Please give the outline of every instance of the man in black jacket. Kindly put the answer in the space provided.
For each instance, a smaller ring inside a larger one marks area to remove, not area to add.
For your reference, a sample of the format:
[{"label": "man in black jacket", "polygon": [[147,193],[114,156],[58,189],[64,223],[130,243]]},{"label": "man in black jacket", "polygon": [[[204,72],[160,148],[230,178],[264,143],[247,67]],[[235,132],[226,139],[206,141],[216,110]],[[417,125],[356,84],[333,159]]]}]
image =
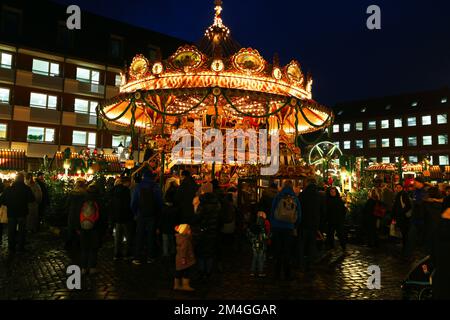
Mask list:
[{"label": "man in black jacket", "polygon": [[15,181],[11,187],[6,189],[3,194],[1,203],[6,205],[8,214],[8,248],[10,253],[15,253],[16,249],[16,237],[18,237],[18,251],[25,251],[26,222],[26,218],[28,214],[28,204],[35,201],[34,195],[29,187],[24,184],[24,173],[18,173],[16,177]]}]

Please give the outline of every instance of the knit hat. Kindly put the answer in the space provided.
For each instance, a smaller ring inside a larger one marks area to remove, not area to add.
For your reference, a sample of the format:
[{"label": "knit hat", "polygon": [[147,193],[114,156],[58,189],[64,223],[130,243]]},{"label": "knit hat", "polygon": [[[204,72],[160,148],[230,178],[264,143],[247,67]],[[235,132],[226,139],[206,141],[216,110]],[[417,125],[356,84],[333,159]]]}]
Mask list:
[{"label": "knit hat", "polygon": [[175,227],[175,231],[181,234],[182,234],[188,229],[189,225],[187,224],[181,224]]}]

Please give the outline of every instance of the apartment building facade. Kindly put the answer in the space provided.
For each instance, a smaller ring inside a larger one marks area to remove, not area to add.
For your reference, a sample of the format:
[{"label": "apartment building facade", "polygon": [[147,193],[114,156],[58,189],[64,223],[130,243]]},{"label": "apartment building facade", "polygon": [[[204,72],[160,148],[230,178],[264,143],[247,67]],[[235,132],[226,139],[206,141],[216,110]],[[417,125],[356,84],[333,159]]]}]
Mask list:
[{"label": "apartment building facade", "polygon": [[103,149],[109,154],[121,143],[126,147],[131,141],[126,129],[112,127],[107,131],[98,131],[97,126],[96,106],[106,99],[113,97],[119,93],[120,73],[124,66],[137,53],[143,53],[151,60],[156,58],[159,52],[169,54],[186,42],[175,38],[132,26],[82,11],[82,30],[69,30],[66,26],[66,7],[47,1],[2,1],[0,16],[0,149],[25,150],[29,158],[53,157],[56,152],[69,148],[76,152],[85,147]]},{"label": "apartment building facade", "polygon": [[336,118],[331,130],[334,141],[338,143],[342,151],[347,154],[366,157],[370,162],[385,163],[395,163],[401,155],[407,162],[417,163],[427,157],[432,165],[449,165],[450,147],[448,139],[450,131],[448,116],[450,112],[450,88],[446,87],[441,89],[394,96],[377,98],[338,104],[334,107]]}]

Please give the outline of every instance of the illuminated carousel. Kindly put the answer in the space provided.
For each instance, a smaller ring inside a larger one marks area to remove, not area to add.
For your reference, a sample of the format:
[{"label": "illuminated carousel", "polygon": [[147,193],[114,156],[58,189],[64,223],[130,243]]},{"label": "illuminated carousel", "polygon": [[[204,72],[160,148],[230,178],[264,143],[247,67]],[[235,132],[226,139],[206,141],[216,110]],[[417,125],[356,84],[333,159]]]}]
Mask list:
[{"label": "illuminated carousel", "polygon": [[[298,61],[294,60],[282,67],[275,56],[271,64],[261,56],[257,50],[250,48],[242,48],[232,38],[229,30],[221,21],[222,1],[216,0],[214,22],[206,31],[198,46],[188,45],[181,47],[166,60],[161,59],[161,54],[152,61],[140,54],[135,56],[130,66],[121,74],[122,80],[119,95],[98,108],[103,125],[113,124],[128,128],[133,138],[136,134],[137,129],[146,137],[146,141],[156,146],[154,154],[164,172],[174,160],[169,158],[172,146],[170,135],[176,129],[186,129],[193,133],[195,121],[201,121],[203,129],[214,128],[222,130],[231,129],[266,129],[270,135],[278,133],[282,150],[287,150],[290,160],[284,166],[296,166],[300,159],[300,150],[297,146],[297,137],[303,134],[323,129],[331,124],[333,116],[332,111],[313,100],[311,92],[313,81],[311,75],[304,74]],[[232,169],[225,163],[216,171],[225,170],[229,175],[250,174],[258,165],[249,165]],[[205,168],[209,166],[214,176],[214,164],[203,164]]]}]

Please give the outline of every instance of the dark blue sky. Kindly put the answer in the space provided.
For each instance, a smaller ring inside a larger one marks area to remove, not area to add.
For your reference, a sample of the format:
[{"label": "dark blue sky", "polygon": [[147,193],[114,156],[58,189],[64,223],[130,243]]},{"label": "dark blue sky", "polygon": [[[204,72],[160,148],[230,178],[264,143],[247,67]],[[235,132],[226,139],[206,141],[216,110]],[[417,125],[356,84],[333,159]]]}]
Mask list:
[{"label": "dark blue sky", "polygon": [[[288,63],[292,58],[299,59],[304,71],[311,70],[315,82],[313,88],[314,98],[324,104],[333,105],[339,102],[420,90],[434,89],[450,85],[450,0],[349,0],[345,1],[327,0],[292,1],[282,0],[224,0],[223,21],[230,28],[233,37],[244,46],[250,46],[258,50],[271,62],[274,52],[278,52],[282,63]],[[62,3],[76,4],[85,10],[195,42],[199,40],[213,19],[213,0],[188,1],[172,0],[138,0],[120,1],[98,0],[57,0]],[[382,30],[371,31],[366,28],[366,8],[372,4],[380,5],[382,14]]]}]

